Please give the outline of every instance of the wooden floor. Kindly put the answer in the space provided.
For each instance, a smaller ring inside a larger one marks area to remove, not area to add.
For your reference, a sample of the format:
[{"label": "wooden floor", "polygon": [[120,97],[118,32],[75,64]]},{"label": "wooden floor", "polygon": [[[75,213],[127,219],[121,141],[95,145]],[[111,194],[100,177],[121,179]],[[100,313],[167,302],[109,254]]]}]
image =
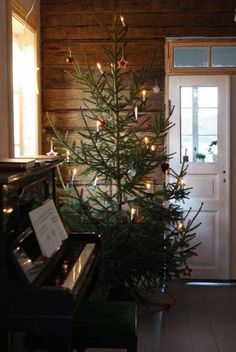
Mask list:
[{"label": "wooden floor", "polygon": [[[170,292],[176,299],[176,303],[169,309],[162,312],[143,312],[138,319],[138,352],[236,352],[236,285],[232,286],[191,286],[187,285],[183,282],[175,282],[170,285]],[[85,352],[125,352],[125,350],[103,349],[89,349]],[[23,351],[17,342],[13,351],[21,352]]]},{"label": "wooden floor", "polygon": [[[176,303],[170,309],[163,312],[141,314],[138,319],[138,352],[236,352],[236,286],[189,286],[182,282],[170,284],[170,291],[176,299]],[[87,352],[122,352],[126,350],[114,350],[88,349]]]}]

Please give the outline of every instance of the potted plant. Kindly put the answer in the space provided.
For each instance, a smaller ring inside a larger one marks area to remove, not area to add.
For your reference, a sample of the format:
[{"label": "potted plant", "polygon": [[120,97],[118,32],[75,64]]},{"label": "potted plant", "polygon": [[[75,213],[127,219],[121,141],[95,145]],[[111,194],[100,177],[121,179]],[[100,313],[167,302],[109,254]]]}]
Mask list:
[{"label": "potted plant", "polygon": [[205,162],[206,155],[201,153],[196,153],[195,157],[197,162]]},{"label": "potted plant", "polygon": [[212,161],[215,162],[217,161],[217,140],[215,140],[211,142],[208,149],[208,153],[212,155]]}]

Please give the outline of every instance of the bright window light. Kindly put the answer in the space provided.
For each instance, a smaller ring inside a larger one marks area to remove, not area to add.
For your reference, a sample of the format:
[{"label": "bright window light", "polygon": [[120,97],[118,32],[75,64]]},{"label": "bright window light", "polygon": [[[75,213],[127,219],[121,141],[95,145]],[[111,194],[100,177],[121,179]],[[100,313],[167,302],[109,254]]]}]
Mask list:
[{"label": "bright window light", "polygon": [[36,155],[38,151],[38,132],[37,125],[38,119],[37,114],[38,110],[37,103],[37,96],[38,92],[37,85],[36,47],[36,35],[33,29],[32,29],[21,20],[13,15],[12,18],[12,41],[13,63],[13,103],[14,125],[14,153],[15,157],[19,156]]}]

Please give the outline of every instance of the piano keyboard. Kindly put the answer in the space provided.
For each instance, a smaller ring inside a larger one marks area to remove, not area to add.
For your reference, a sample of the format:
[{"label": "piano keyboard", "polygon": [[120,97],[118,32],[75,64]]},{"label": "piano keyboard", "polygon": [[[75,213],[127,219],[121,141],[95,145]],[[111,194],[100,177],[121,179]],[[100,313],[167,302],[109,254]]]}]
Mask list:
[{"label": "piano keyboard", "polygon": [[62,287],[70,290],[73,291],[75,285],[77,285],[79,281],[81,276],[83,276],[85,268],[89,267],[88,266],[88,262],[91,258],[95,248],[95,244],[93,243],[89,243],[87,244],[86,244],[77,260],[74,264],[67,276],[63,284],[62,283]]}]

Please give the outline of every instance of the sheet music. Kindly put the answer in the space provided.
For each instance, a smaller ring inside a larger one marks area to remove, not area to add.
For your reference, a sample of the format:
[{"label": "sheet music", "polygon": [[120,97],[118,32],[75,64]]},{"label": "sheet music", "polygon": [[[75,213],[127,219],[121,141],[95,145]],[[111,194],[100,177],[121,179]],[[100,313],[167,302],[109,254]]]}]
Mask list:
[{"label": "sheet music", "polygon": [[48,211],[51,217],[51,221],[52,221],[55,228],[58,236],[61,240],[61,241],[65,240],[68,236],[64,226],[59,215],[55,205],[52,199],[49,199],[45,204],[46,207],[47,205]]},{"label": "sheet music", "polygon": [[49,257],[61,246],[63,239],[67,238],[67,234],[59,216],[54,203],[51,199],[41,206],[29,212],[30,219],[36,235],[41,251],[44,256]]}]

